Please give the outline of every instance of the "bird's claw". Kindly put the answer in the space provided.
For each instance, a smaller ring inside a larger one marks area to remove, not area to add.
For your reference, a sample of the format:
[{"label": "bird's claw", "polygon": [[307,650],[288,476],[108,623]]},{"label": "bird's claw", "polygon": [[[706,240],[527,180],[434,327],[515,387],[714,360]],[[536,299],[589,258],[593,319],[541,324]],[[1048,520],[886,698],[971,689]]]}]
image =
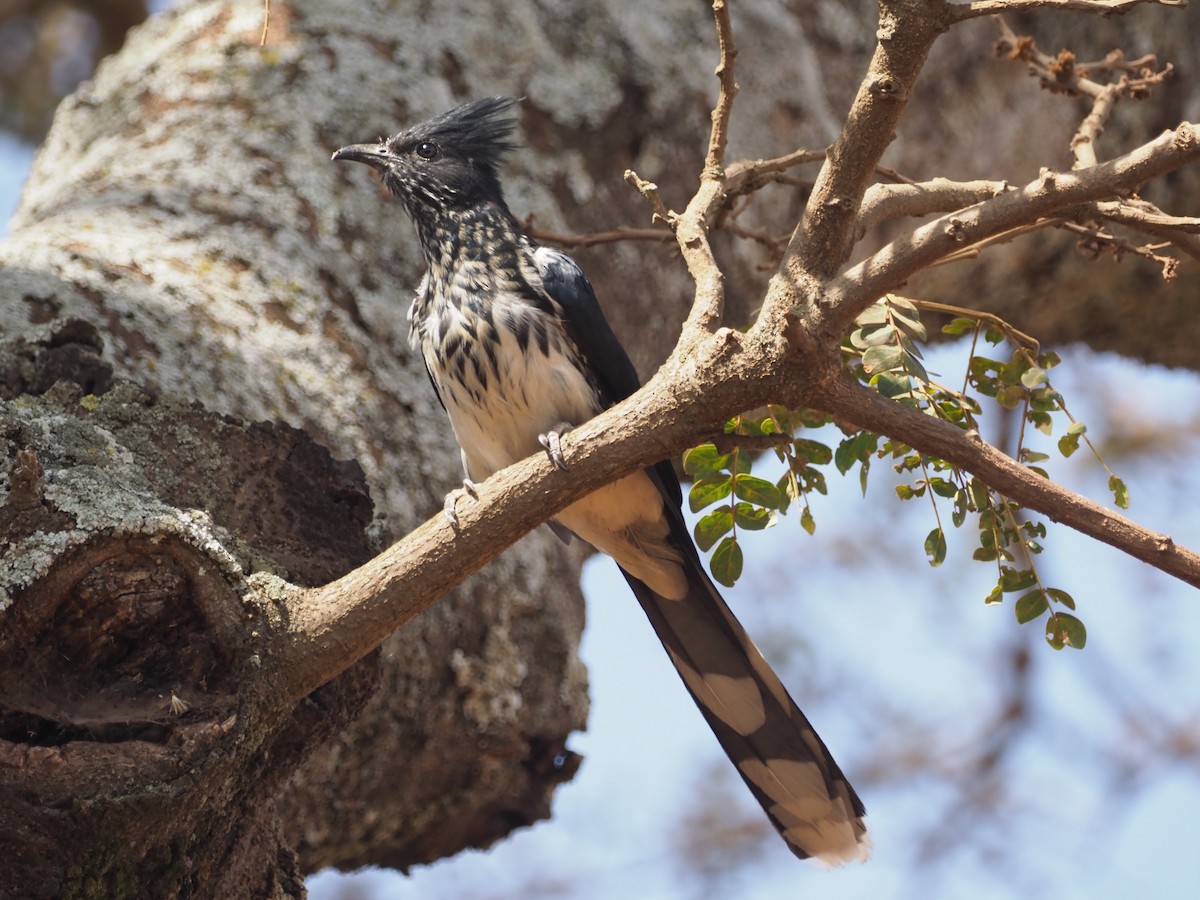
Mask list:
[{"label": "bird's claw", "polygon": [[562,434],[570,430],[572,426],[568,423],[562,423],[553,429],[538,435],[538,441],[546,450],[553,464],[561,470],[568,472],[569,468],[562,453],[560,440]]},{"label": "bird's claw", "polygon": [[446,518],[453,528],[458,529],[460,524],[456,510],[457,501],[465,494],[478,501],[478,489],[474,482],[468,478],[463,481],[462,486],[451,491],[445,495],[443,511]]}]

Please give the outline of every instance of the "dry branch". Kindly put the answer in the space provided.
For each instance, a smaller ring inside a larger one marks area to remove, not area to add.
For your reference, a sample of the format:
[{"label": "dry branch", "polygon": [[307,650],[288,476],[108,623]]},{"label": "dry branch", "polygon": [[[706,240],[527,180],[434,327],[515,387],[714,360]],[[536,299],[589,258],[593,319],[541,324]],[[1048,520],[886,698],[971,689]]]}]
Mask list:
[{"label": "dry branch", "polygon": [[1149,180],[1200,159],[1200,141],[1196,125],[1187,123],[1112,161],[1068,174],[1044,171],[1039,178],[1025,186],[938,219],[893,242],[827,285],[826,295],[831,301],[821,310],[821,334],[840,335],[863,309],[887,292],[898,288],[912,275],[946,257],[1014,228],[1026,226],[1084,204],[1129,194]]},{"label": "dry branch", "polygon": [[982,16],[1010,12],[1022,12],[1040,9],[1095,14],[1104,16],[1123,15],[1138,6],[1148,4],[1177,8],[1187,7],[1187,0],[971,0],[971,2],[948,4],[951,21],[961,21]]}]

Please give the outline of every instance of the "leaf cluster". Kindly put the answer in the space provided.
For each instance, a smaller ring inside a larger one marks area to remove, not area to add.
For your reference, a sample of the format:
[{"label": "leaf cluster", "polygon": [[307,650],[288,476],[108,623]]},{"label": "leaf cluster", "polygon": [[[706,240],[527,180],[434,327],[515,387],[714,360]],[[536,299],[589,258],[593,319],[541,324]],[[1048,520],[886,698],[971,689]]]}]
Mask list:
[{"label": "leaf cluster", "polygon": [[[943,512],[949,508],[949,523],[959,530],[971,522],[976,528],[973,559],[997,566],[997,583],[983,600],[992,605],[1015,593],[1015,616],[1021,624],[1044,619],[1044,635],[1051,647],[1084,647],[1087,631],[1075,612],[1076,602],[1065,589],[1044,585],[1035,562],[1047,533],[1045,523],[1028,518],[1020,506],[950,462],[915,450],[902,442],[864,430],[845,431],[835,447],[813,438],[813,430],[831,423],[828,415],[813,409],[793,410],[771,405],[728,421],[722,441],[693,448],[683,456],[684,469],[694,480],[688,496],[691,510],[702,514],[693,531],[701,551],[712,551],[710,567],[715,579],[728,587],[736,582],[745,567],[739,532],[765,530],[794,505],[800,509],[800,526],[811,535],[817,527],[808,496],[827,492],[826,471],[831,464],[842,476],[856,470],[864,495],[873,463],[886,460],[903,479],[894,489],[899,500],[928,500],[934,524],[922,543],[929,563],[937,568],[947,559],[948,545]],[[1087,436],[1086,426],[1071,415],[1061,394],[1052,386],[1049,371],[1061,363],[1057,353],[1042,352],[1036,341],[992,315],[956,309],[942,333],[971,340],[960,387],[944,385],[927,371],[920,348],[929,336],[921,315],[923,308],[946,312],[946,307],[889,295],[860,314],[842,346],[845,365],[853,376],[883,396],[964,429],[979,430],[985,409],[993,416],[1012,415],[1019,423],[1013,456],[1032,471],[1049,478],[1043,465],[1051,456],[1026,445],[1027,426],[1044,435],[1053,435],[1057,419],[1065,420],[1055,447],[1064,459],[1085,445],[1108,472],[1115,503],[1125,509],[1129,494],[1123,482],[1108,468]],[[768,442],[784,473],[770,480],[761,476],[764,455],[753,450]]]}]

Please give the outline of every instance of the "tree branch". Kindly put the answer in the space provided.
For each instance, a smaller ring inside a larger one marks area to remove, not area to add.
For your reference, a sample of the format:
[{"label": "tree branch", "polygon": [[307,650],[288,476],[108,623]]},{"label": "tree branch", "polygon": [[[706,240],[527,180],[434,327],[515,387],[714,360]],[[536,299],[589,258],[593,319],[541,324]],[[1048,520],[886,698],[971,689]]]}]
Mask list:
[{"label": "tree branch", "polygon": [[723,175],[725,153],[728,140],[728,127],[734,99],[738,91],[735,74],[735,62],[737,51],[733,38],[732,26],[726,0],[712,0],[712,7],[716,28],[720,53],[720,58],[715,73],[719,80],[718,100],[711,114],[712,126],[704,168],[701,174],[702,181],[719,179]]},{"label": "tree branch", "polygon": [[946,257],[1016,227],[1023,226],[1083,204],[1131,192],[1150,179],[1200,159],[1200,137],[1193,123],[1186,123],[1113,161],[1070,173],[1055,173],[1047,170],[1029,184],[963,210],[942,217],[893,242],[830,283],[818,315],[821,336],[840,336],[861,311],[888,291],[896,289],[912,275]]},{"label": "tree branch", "polygon": [[272,650],[286,679],[278,688],[298,700],[347,668],[399,628],[442,598],[445,593],[556,512],[601,486],[678,453],[723,431],[724,422],[737,412],[773,401],[788,390],[776,346],[756,344],[725,328],[699,344],[683,364],[666,365],[637,394],[565,435],[561,444],[570,471],[561,471],[540,453],[498,472],[479,485],[479,501],[459,504],[459,527],[455,530],[440,512],[374,559],[340,579],[317,589],[303,590],[271,578],[259,579],[256,587],[282,604],[287,625]]},{"label": "tree branch", "polygon": [[1187,7],[1187,0],[972,0],[972,2],[949,4],[950,17],[956,22],[987,15],[1009,12],[1021,12],[1040,8],[1058,11],[1090,13],[1106,16],[1123,15],[1139,5],[1150,4],[1178,8]]},{"label": "tree branch", "polygon": [[918,217],[936,213],[951,212],[1003,193],[1012,188],[1007,182],[979,180],[968,182],[955,182],[940,177],[931,181],[914,184],[877,184],[870,187],[865,194],[856,225],[856,238],[860,239],[871,230],[883,222],[900,217]]},{"label": "tree branch", "polygon": [[846,261],[853,243],[854,227],[861,199],[882,156],[893,139],[897,125],[932,44],[944,28],[944,5],[939,2],[927,4],[910,0],[882,0],[876,48],[844,126],[828,154],[781,266],[793,282],[814,290],[820,280],[834,275]]},{"label": "tree branch", "polygon": [[1191,585],[1200,588],[1200,555],[1176,544],[1171,537],[1150,530],[1029,470],[986,442],[975,430],[966,431],[884,398],[845,377],[816,388],[812,397],[821,409],[862,428],[898,439],[925,453],[942,458],[981,478],[988,486],[1016,502],[1151,565]]}]

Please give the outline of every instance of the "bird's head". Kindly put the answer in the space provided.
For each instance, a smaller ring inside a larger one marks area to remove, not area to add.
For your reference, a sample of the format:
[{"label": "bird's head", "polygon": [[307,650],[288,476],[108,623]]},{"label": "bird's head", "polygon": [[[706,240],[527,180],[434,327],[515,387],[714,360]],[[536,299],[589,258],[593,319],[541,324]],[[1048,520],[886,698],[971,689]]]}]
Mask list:
[{"label": "bird's head", "polygon": [[510,98],[494,97],[465,104],[374,144],[360,144],[344,147],[333,153],[333,159],[359,161],[378,169],[389,190],[404,202],[409,212],[418,223],[454,210],[466,209],[490,201],[502,202],[498,171],[505,154],[514,146],[508,139],[515,126],[515,119],[508,113],[516,101]]}]

